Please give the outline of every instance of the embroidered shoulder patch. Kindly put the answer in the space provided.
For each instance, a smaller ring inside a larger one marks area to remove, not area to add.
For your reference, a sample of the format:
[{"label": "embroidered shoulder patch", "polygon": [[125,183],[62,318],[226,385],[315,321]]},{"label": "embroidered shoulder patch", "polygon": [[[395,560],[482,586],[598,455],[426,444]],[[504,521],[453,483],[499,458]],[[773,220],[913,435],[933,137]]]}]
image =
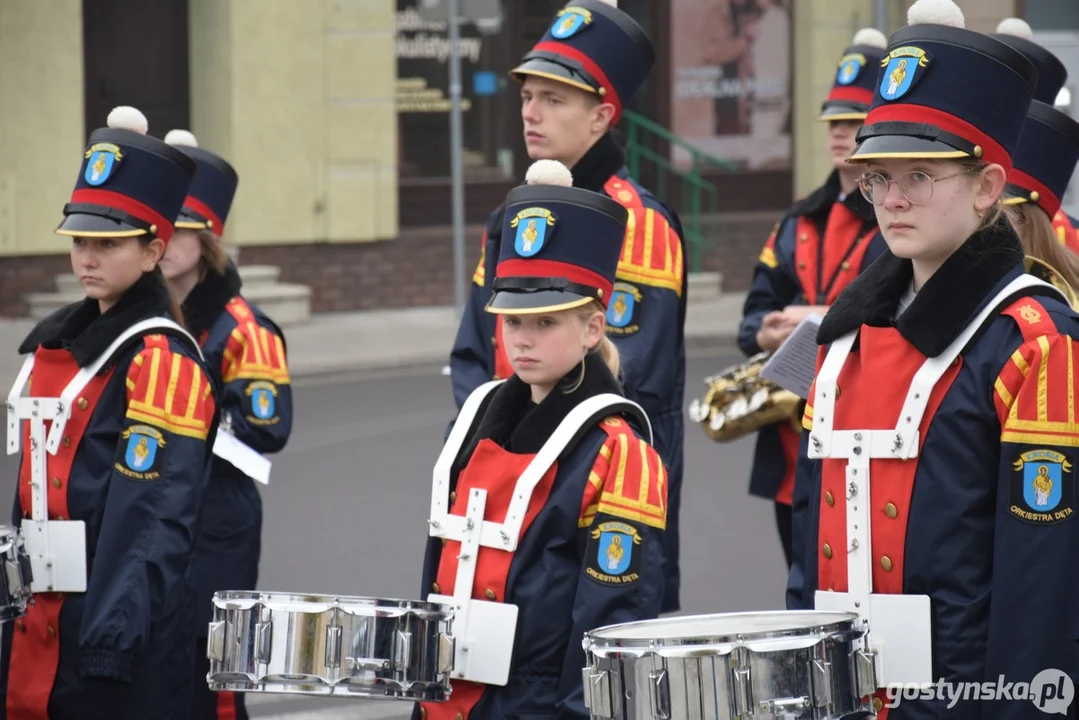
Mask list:
[{"label": "embroidered shoulder patch", "polygon": [[131,426],[123,431],[117,451],[117,457],[114,464],[115,470],[126,477],[140,481],[151,481],[160,478],[159,469],[167,442],[162,433],[153,427],[139,424]]},{"label": "embroidered shoulder patch", "polygon": [[274,425],[280,422],[276,409],[276,399],[278,395],[278,389],[272,382],[260,381],[252,381],[247,384],[244,393],[248,401],[246,419],[252,424],[264,426]]},{"label": "embroidered shoulder patch", "polygon": [[643,539],[637,528],[632,524],[621,521],[600,522],[591,532],[586,555],[586,574],[592,579],[604,585],[621,586],[638,581],[641,575],[637,572]]},{"label": "embroidered shoulder patch", "polygon": [[1056,524],[1074,515],[1074,464],[1070,457],[1057,449],[1037,448],[1019,454],[1012,466],[1009,509],[1014,516],[1026,522],[1039,525]]},{"label": "embroidered shoulder patch", "polygon": [[607,313],[607,331],[610,335],[621,336],[634,334],[640,330],[639,317],[644,295],[633,284],[619,281],[614,283],[613,290]]}]

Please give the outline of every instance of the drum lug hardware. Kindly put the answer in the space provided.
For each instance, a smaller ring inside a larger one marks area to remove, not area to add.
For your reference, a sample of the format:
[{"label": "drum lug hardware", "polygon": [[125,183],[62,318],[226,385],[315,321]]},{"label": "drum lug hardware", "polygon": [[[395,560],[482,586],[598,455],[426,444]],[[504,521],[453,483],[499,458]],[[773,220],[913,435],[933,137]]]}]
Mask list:
[{"label": "drum lug hardware", "polygon": [[377,672],[390,670],[390,665],[389,661],[378,659],[359,658],[351,657],[345,657],[345,670],[351,673],[359,671],[368,671]]},{"label": "drum lug hardware", "polygon": [[733,649],[729,661],[733,691],[734,715],[739,718],[749,716],[755,704],[752,697],[752,687],[750,673],[749,652],[747,648],[739,646]]},{"label": "drum lug hardware", "polygon": [[654,670],[649,675],[649,686],[652,715],[659,720],[671,720],[671,707],[667,674],[665,670]]},{"label": "drum lug hardware", "polygon": [[591,668],[585,667],[582,672],[585,704],[593,718],[614,718],[616,708],[612,698],[610,675],[605,669],[594,673]]},{"label": "drum lug hardware", "polygon": [[224,660],[224,649],[226,625],[225,621],[214,621],[209,624],[207,651],[207,658],[219,662]]},{"label": "drum lug hardware", "polygon": [[394,646],[394,667],[397,672],[407,672],[411,664],[411,651],[412,633],[407,631],[397,631]]},{"label": "drum lug hardware", "polygon": [[834,702],[832,690],[832,670],[831,663],[821,657],[813,659],[811,669],[813,701],[813,705],[818,708],[824,708],[827,714],[832,714]]},{"label": "drum lug hardware", "polygon": [[808,697],[797,697],[769,700],[764,700],[759,703],[758,709],[760,713],[767,716],[786,717],[803,717],[803,711],[813,706]]},{"label": "drum lug hardware", "polygon": [[857,691],[860,697],[872,696],[877,690],[876,669],[876,652],[871,650],[859,650],[854,653],[855,667],[855,675],[857,686]]},{"label": "drum lug hardware", "polygon": [[453,637],[444,633],[440,633],[438,641],[439,645],[438,658],[438,669],[440,673],[445,673],[453,670],[453,663],[455,648],[455,642]]},{"label": "drum lug hardware", "polygon": [[326,628],[325,652],[325,666],[328,668],[339,668],[341,657],[341,647],[342,627],[338,625],[333,625]]},{"label": "drum lug hardware", "polygon": [[272,622],[257,622],[255,629],[255,644],[254,651],[256,662],[269,664],[271,652]]}]

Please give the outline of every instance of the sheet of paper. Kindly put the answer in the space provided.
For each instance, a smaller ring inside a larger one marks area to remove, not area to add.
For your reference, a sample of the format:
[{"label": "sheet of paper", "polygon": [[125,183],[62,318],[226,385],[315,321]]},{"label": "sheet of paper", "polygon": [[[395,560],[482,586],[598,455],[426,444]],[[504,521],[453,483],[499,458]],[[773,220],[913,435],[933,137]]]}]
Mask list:
[{"label": "sheet of paper", "polygon": [[796,394],[806,400],[815,374],[817,356],[819,348],[816,338],[822,317],[814,313],[807,316],[768,360],[761,370],[760,376]]},{"label": "sheet of paper", "polygon": [[223,428],[219,428],[213,447],[213,451],[215,455],[227,461],[257,482],[268,486],[271,467],[271,462],[239,440],[233,435]]}]

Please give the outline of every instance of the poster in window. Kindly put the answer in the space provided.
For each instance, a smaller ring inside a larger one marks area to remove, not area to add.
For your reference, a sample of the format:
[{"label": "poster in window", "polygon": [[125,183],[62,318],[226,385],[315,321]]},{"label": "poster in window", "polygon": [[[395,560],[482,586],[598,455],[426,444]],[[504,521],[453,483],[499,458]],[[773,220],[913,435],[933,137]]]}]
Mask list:
[{"label": "poster in window", "polygon": [[[790,0],[671,0],[672,61],[671,123],[673,132],[705,152],[728,161],[746,171],[785,170],[791,169],[792,53],[792,23]],[[690,165],[689,154],[677,147],[672,148],[672,160],[682,168]]]}]

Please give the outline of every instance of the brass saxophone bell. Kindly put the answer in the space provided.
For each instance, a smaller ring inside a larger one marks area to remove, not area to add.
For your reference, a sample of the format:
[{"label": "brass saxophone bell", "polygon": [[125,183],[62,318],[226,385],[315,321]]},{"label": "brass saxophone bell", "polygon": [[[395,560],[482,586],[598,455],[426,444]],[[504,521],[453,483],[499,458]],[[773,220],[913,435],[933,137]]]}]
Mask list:
[{"label": "brass saxophone bell", "polygon": [[760,371],[772,353],[761,353],[740,364],[731,366],[704,380],[707,389],[703,397],[694,399],[688,409],[690,420],[701,424],[706,435],[715,442],[730,442],[774,423],[789,421],[794,428],[800,430],[804,403],[799,396],[761,377]]}]

